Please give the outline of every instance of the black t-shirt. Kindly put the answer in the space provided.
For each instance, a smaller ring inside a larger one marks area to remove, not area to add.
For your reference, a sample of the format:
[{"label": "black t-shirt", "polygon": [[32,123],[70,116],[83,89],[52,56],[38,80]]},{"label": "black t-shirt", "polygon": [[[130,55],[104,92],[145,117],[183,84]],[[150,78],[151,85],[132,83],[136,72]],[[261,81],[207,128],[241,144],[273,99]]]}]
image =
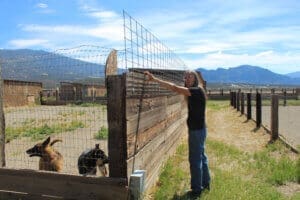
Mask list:
[{"label": "black t-shirt", "polygon": [[205,112],[206,100],[204,91],[201,88],[197,87],[191,87],[193,88],[189,88],[189,90],[191,94],[192,95],[188,97],[188,115],[187,124],[189,129],[194,130],[202,129],[204,127],[205,123]]}]

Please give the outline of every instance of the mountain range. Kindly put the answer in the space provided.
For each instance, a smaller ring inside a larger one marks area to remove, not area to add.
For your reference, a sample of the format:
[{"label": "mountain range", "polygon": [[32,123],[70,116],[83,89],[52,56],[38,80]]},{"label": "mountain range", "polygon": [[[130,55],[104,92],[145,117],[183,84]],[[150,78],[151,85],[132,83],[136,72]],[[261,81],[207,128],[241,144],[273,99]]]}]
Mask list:
[{"label": "mountain range", "polygon": [[[30,81],[35,81],[42,82],[45,88],[55,88],[59,82],[78,82],[104,84],[105,68],[104,64],[97,64],[85,61],[81,58],[70,57],[65,55],[39,50],[22,49],[18,50],[0,50],[0,65],[3,79]],[[278,85],[295,85],[300,86],[300,72],[297,72],[284,75],[275,73],[267,69],[258,66],[244,65],[239,66],[226,69],[224,68],[219,68],[215,70],[209,70],[202,68],[195,69],[201,72],[205,80],[209,83],[236,83]],[[125,69],[119,69],[121,74]]]},{"label": "mountain range", "polygon": [[105,69],[104,65],[102,65],[84,61],[76,58],[72,58],[61,54],[52,53],[40,50],[19,49],[21,50],[0,50],[0,64],[2,67],[2,71],[1,69],[3,79],[18,80],[25,81],[42,82],[45,88],[50,88],[56,87],[59,82],[92,82],[98,79],[102,79],[101,82],[104,82],[104,75]]},{"label": "mountain range", "polygon": [[300,77],[295,76],[295,78],[292,76],[284,75],[275,73],[267,69],[258,66],[244,65],[240,66],[226,69],[222,68],[219,68],[215,70],[209,70],[202,68],[195,69],[201,72],[202,75],[207,82],[216,83],[243,83],[247,84],[270,85],[300,85]]},{"label": "mountain range", "polygon": [[[295,72],[286,74],[286,76],[288,76],[292,78],[300,78],[300,71]],[[300,68],[300,67],[299,66],[299,68]]]}]

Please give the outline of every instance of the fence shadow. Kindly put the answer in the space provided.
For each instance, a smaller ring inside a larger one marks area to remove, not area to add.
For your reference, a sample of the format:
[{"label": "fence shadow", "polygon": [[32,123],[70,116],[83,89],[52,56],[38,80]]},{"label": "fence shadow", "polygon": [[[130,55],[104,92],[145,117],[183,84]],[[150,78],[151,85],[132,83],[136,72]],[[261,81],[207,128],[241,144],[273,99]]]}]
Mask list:
[{"label": "fence shadow", "polygon": [[262,127],[255,127],[255,128],[250,131],[252,132],[256,132]]},{"label": "fence shadow", "polygon": [[248,123],[249,121],[249,119],[245,119],[247,120],[243,121],[243,123]]}]

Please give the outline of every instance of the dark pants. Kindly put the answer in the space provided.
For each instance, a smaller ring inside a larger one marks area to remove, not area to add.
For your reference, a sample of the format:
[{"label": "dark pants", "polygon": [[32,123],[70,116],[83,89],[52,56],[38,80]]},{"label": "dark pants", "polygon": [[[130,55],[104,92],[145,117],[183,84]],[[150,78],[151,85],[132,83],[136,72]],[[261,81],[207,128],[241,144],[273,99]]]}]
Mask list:
[{"label": "dark pants", "polygon": [[207,131],[206,133],[206,127],[202,128],[204,129],[196,130],[189,130],[189,160],[190,164],[191,184],[191,188],[193,191],[200,192],[206,187],[209,185],[210,181],[210,175],[208,165],[208,160],[206,155],[205,154],[205,143]]}]

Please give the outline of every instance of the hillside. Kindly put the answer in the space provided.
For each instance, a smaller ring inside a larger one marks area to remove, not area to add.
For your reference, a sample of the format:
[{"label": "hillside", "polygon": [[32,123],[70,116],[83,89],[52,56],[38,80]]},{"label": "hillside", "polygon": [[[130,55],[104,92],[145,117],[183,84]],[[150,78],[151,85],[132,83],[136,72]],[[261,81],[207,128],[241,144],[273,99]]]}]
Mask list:
[{"label": "hillside", "polygon": [[[105,66],[103,65],[97,64],[65,56],[65,55],[38,50],[20,49],[22,50],[0,50],[0,62],[2,69],[2,77],[5,79],[43,82],[44,87],[55,87],[58,83],[62,81],[71,82],[81,82],[83,81],[87,83],[91,80],[95,81],[96,80],[103,82]],[[78,58],[82,58],[79,55]]]},{"label": "hillside", "polygon": [[200,71],[207,82],[220,83],[236,83],[257,84],[280,85],[300,85],[300,78],[292,78],[285,75],[277,74],[269,70],[265,69],[261,67],[246,65],[242,65],[237,67],[227,69],[221,68],[214,70],[207,70],[203,68],[198,68],[197,71]]},{"label": "hillside", "polygon": [[[29,81],[35,81],[42,82],[45,88],[55,88],[60,81],[71,82],[82,82],[96,84],[94,83],[104,84],[104,74],[105,68],[103,64],[99,64],[83,61],[89,59],[100,61],[98,57],[92,56],[87,51],[82,55],[73,53],[70,55],[66,55],[57,53],[52,53],[40,50],[19,49],[21,50],[0,50],[0,64],[2,68],[2,78],[7,79]],[[201,68],[195,69],[201,72],[208,83],[217,83],[221,84],[228,83],[260,84],[275,85],[300,85],[299,72],[292,73],[287,75],[283,75],[274,73],[269,70],[259,67],[247,65],[240,66],[227,69],[221,68],[214,70],[208,70]],[[120,69],[119,69],[119,74],[125,71]]]},{"label": "hillside", "polygon": [[293,78],[300,78],[300,71],[295,72],[286,74],[286,76]]}]

